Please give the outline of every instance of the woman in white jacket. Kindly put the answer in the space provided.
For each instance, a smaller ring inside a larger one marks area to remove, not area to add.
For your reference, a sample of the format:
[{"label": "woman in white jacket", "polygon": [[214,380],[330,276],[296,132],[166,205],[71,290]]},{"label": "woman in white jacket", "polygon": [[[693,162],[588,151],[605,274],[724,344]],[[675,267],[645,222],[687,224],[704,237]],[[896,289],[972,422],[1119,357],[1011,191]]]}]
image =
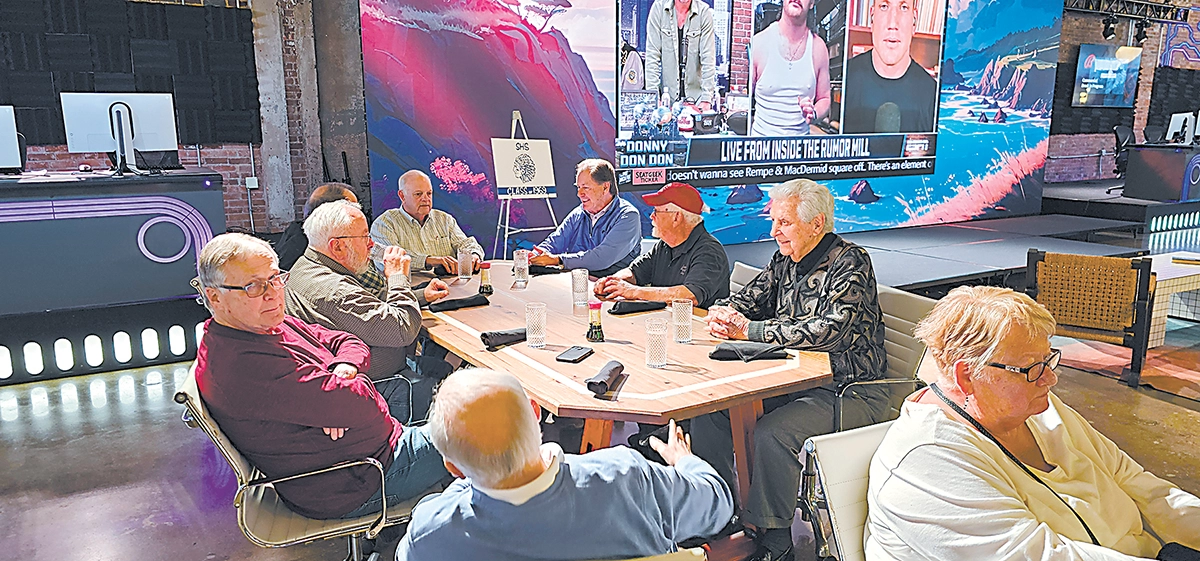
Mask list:
[{"label": "woman in white jacket", "polygon": [[941,372],[937,383],[910,396],[873,459],[870,470],[867,558],[894,560],[1013,559],[1053,560],[1153,558],[1170,541],[1200,549],[1200,499],[1149,473],[1051,393],[1061,352],[1049,347],[1056,323],[1047,310],[1024,294],[996,287],[962,287],[950,292],[918,326],[915,335],[927,344]]}]

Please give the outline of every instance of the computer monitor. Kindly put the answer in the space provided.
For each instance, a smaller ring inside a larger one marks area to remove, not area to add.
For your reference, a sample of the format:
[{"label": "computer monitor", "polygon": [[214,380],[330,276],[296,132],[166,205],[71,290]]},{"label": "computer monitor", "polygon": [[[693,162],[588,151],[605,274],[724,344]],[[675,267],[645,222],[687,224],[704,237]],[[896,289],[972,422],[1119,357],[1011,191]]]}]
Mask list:
[{"label": "computer monitor", "polygon": [[1193,113],[1177,113],[1172,115],[1165,136],[1166,142],[1175,143],[1191,144],[1195,135],[1195,129],[1196,115]]},{"label": "computer monitor", "polygon": [[13,170],[18,173],[23,167],[21,149],[16,126],[14,106],[0,106],[0,172],[7,170]]},{"label": "computer monitor", "polygon": [[134,151],[178,151],[178,145],[172,94],[132,93],[60,93],[69,152],[115,152],[118,171],[128,167],[134,169]]}]

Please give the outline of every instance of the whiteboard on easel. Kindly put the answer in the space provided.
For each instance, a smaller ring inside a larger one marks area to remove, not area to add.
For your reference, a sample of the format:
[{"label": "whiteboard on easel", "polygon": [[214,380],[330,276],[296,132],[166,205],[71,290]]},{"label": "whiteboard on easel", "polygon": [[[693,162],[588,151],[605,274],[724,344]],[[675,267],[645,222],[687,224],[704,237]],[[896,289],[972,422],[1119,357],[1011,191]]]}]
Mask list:
[{"label": "whiteboard on easel", "polygon": [[496,177],[497,195],[499,199],[524,199],[555,198],[555,178],[549,140],[543,139],[525,139],[491,138]]}]

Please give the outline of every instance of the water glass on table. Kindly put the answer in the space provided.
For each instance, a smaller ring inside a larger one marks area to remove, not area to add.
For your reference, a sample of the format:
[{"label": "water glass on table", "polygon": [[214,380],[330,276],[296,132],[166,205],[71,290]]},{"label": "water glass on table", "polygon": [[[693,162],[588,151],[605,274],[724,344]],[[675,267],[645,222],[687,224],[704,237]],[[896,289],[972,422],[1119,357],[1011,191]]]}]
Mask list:
[{"label": "water glass on table", "polygon": [[472,265],[474,257],[473,253],[468,249],[460,249],[457,253],[458,271],[457,275],[459,279],[468,280],[472,277],[473,271],[473,267]]},{"label": "water glass on table", "polygon": [[519,249],[514,251],[514,276],[516,281],[528,281],[530,277],[529,272],[529,260],[530,254],[529,250]]},{"label": "water glass on table", "polygon": [[578,306],[587,305],[590,298],[590,294],[588,289],[589,277],[589,273],[587,269],[572,269],[571,273],[573,305]]},{"label": "water glass on table", "polygon": [[690,299],[674,299],[670,301],[670,308],[673,326],[674,340],[677,343],[686,344],[692,342],[692,320],[693,304]]},{"label": "water glass on table", "polygon": [[547,312],[545,303],[537,302],[531,302],[526,304],[526,337],[527,345],[531,348],[541,348],[545,347],[547,321]]},{"label": "water glass on table", "polygon": [[668,317],[650,317],[645,320],[646,337],[645,352],[646,366],[652,368],[664,368],[667,362]]}]

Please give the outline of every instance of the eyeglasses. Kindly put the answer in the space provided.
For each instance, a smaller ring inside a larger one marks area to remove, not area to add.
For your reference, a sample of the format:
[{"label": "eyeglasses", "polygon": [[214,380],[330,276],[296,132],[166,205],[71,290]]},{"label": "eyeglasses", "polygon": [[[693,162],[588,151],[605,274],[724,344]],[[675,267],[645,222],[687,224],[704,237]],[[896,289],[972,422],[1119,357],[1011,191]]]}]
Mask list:
[{"label": "eyeglasses", "polygon": [[368,238],[372,237],[368,234],[369,235],[346,236],[334,236],[329,239],[351,239]]},{"label": "eyeglasses", "polygon": [[651,214],[652,215],[661,214],[665,215],[666,214],[676,214],[680,211],[660,210],[656,209],[652,209]]},{"label": "eyeglasses", "polygon": [[244,286],[217,285],[219,288],[231,290],[239,290],[244,291],[249,298],[255,298],[263,296],[270,285],[278,289],[283,289],[285,284],[291,274],[287,271],[282,271],[273,275],[264,281],[255,281]]},{"label": "eyeglasses", "polygon": [[1060,349],[1052,349],[1050,354],[1045,360],[1023,368],[994,362],[986,364],[987,366],[999,368],[1012,372],[1023,374],[1028,382],[1032,383],[1038,381],[1044,374],[1047,368],[1053,370],[1059,365],[1062,353]]}]

